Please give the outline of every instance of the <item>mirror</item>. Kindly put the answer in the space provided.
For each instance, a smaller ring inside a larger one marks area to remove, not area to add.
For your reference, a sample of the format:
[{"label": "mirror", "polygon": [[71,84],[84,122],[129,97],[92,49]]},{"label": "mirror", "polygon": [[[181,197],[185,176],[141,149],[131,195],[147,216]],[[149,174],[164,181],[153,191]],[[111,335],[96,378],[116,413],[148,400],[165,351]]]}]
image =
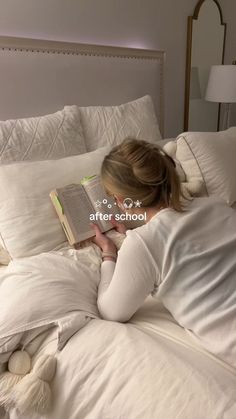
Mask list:
[{"label": "mirror", "polygon": [[186,64],[185,93],[184,127],[184,131],[216,131],[219,129],[220,107],[219,103],[207,102],[205,99],[205,95],[210,69],[212,65],[223,64],[225,40],[226,25],[223,21],[221,8],[217,0],[200,0],[196,5],[193,16],[188,17],[187,51]]}]

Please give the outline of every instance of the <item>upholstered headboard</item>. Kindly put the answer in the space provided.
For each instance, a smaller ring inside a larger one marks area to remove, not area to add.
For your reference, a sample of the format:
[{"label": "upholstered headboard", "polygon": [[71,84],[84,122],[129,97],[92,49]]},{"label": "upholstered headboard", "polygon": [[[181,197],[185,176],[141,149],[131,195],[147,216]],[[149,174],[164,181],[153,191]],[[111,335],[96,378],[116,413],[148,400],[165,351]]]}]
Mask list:
[{"label": "upholstered headboard", "polygon": [[164,65],[165,53],[160,51],[81,44],[64,42],[28,39],[24,38],[0,37],[0,120],[15,118],[41,115],[61,109],[64,105],[75,104],[82,106],[97,105],[116,105],[130,101],[150,93],[153,100],[161,132],[164,137]]}]

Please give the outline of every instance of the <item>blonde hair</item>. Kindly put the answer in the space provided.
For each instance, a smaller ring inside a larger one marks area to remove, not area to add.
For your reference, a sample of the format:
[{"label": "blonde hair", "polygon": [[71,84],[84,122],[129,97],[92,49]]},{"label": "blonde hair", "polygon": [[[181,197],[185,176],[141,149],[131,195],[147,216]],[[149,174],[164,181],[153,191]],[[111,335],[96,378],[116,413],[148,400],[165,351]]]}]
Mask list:
[{"label": "blonde hair", "polygon": [[178,211],[182,211],[180,181],[177,173],[175,169],[175,164],[172,158],[167,155],[163,150],[156,145],[142,140],[137,140],[128,138],[119,145],[114,147],[108,155],[104,159],[101,170],[101,178],[105,188],[108,193],[124,197],[128,197],[135,201],[138,200],[142,202],[142,207],[149,207],[158,205],[166,207],[170,207]]}]

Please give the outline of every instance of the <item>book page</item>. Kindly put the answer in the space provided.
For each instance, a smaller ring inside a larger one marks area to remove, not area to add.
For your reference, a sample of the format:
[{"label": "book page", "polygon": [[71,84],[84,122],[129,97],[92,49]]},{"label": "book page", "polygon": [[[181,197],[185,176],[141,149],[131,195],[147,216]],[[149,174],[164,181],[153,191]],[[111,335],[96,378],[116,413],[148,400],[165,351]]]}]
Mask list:
[{"label": "book page", "polygon": [[58,197],[63,209],[63,212],[67,219],[77,243],[88,238],[94,236],[94,231],[90,225],[91,222],[89,218],[90,214],[94,212],[94,210],[88,197],[84,189],[81,185],[77,184],[72,184],[62,188],[58,188],[57,193]]},{"label": "book page", "polygon": [[[94,208],[94,212],[102,214],[103,218],[102,221],[100,218],[100,224],[103,232],[113,228],[113,225],[109,221],[109,217],[113,214],[121,213],[120,212],[119,208],[116,203],[115,200],[107,195],[103,186],[101,182],[101,178],[98,175],[82,182],[84,188]],[[108,221],[104,220],[104,218],[107,214]]]}]

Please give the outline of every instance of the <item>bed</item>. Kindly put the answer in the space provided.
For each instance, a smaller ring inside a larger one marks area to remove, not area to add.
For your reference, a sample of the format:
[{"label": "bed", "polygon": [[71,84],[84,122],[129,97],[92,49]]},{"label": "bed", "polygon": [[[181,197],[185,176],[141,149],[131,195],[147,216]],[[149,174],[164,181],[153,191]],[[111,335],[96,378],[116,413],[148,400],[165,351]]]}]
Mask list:
[{"label": "bed", "polygon": [[[236,372],[234,368],[202,347],[178,325],[161,303],[149,297],[129,322],[124,324],[102,320],[96,308],[96,292],[99,279],[101,253],[93,243],[77,250],[69,246],[48,198],[50,188],[78,181],[90,170],[98,171],[106,151],[128,135],[159,143],[175,159],[183,188],[191,194],[206,195],[218,194],[232,206],[236,203],[235,171],[233,157],[236,152],[236,127],[220,133],[181,133],[175,141],[164,140],[164,88],[165,52],[25,39],[0,37],[0,79],[1,93],[0,110],[0,140],[1,144],[0,187],[1,204],[0,208],[1,260],[5,265],[0,267],[0,363],[2,375],[8,370],[22,376],[8,391],[0,386],[1,409],[0,414],[3,419],[152,419],[156,418],[175,419],[234,419],[236,415]],[[16,350],[25,351],[31,356],[31,366],[22,373],[22,365],[14,364],[10,370],[9,360]],[[49,399],[44,404],[36,403],[38,392],[31,394],[29,376],[38,390],[44,381]],[[41,359],[51,364],[42,376],[37,366]],[[122,237],[111,232],[112,239],[120,246]],[[18,387],[26,379],[24,386]]]}]

